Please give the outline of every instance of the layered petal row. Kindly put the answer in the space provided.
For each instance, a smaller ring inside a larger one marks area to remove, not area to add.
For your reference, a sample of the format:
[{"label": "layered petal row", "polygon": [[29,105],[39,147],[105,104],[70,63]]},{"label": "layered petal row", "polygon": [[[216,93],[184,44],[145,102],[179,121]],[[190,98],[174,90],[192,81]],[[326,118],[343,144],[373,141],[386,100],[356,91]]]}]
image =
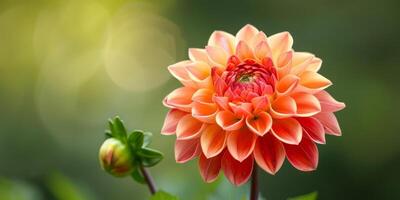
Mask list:
[{"label": "layered petal row", "polygon": [[325,89],[332,85],[331,81],[319,73],[322,63],[321,59],[308,52],[296,52],[293,48],[293,38],[289,32],[282,32],[269,36],[251,25],[246,25],[234,35],[221,31],[213,31],[205,48],[190,48],[188,52],[189,59],[169,66],[168,71],[183,85],[167,95],[163,101],[164,105],[170,109],[166,116],[161,132],[164,135],[176,135],[175,158],[178,163],[185,163],[197,157],[201,176],[206,183],[216,180],[221,171],[230,182],[236,185],[244,184],[249,178],[255,165],[257,165],[270,174],[276,174],[282,166],[285,159],[299,171],[314,171],[318,165],[318,149],[316,144],[326,144],[326,134],[340,136],[341,129],[334,113],[343,109],[345,104],[334,99]]}]

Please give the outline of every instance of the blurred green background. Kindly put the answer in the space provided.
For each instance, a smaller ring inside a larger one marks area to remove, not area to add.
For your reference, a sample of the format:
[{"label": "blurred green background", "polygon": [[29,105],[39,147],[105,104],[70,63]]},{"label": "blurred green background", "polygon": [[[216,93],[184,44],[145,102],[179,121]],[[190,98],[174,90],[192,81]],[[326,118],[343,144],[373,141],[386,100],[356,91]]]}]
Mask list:
[{"label": "blurred green background", "polygon": [[260,0],[238,1],[136,0],[0,0],[0,200],[18,199],[25,200],[53,199],[68,200],[102,199],[107,200],[148,199],[147,187],[133,183],[129,178],[116,179],[103,172],[99,167],[97,155],[98,149],[104,138],[107,118],[118,114],[124,119],[129,129],[145,129],[155,133],[152,146],[163,151],[166,156],[163,162],[151,170],[161,188],[179,196],[183,199],[233,199],[246,194],[247,186],[235,188],[222,179],[216,184],[203,184],[197,169],[197,162],[193,161],[186,165],[176,164],[173,157],[173,147],[174,137],[165,137],[158,134],[167,110],[161,103],[162,98],[180,84],[166,71],[166,66],[187,57],[187,47],[204,47],[212,30],[224,30],[234,34],[246,23],[252,24],[270,35],[283,31],[290,31],[294,38],[296,50],[313,52],[325,61],[320,72],[335,83],[329,90],[337,99],[346,102],[347,108],[337,114],[343,133],[342,137],[327,136],[327,145],[319,145],[320,159],[318,170],[309,174],[295,170],[287,161],[276,176],[261,173],[261,192],[265,198],[275,200],[317,191],[320,199],[400,199],[400,174],[399,121],[400,85],[398,76],[400,72],[400,0],[366,0],[344,1],[291,0],[273,1]]}]

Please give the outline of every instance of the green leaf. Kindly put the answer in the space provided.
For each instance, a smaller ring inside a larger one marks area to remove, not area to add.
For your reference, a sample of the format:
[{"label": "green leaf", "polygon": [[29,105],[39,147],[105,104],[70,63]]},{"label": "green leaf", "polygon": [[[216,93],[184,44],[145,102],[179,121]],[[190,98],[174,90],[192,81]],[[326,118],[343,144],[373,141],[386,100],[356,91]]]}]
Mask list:
[{"label": "green leaf", "polygon": [[86,200],[91,199],[89,194],[86,193],[82,188],[75,184],[72,180],[65,176],[61,174],[56,172],[51,175],[46,182],[50,192],[57,198],[54,199],[63,200]]},{"label": "green leaf", "polygon": [[132,173],[131,175],[133,179],[137,182],[142,184],[146,184],[146,183],[145,179],[143,175],[140,171],[139,168],[136,168]]},{"label": "green leaf", "polygon": [[290,200],[317,200],[318,193],[316,191],[308,194],[307,194],[295,197],[289,198],[287,199]]},{"label": "green leaf", "polygon": [[139,157],[143,166],[146,167],[151,167],[155,165],[163,159],[163,154],[160,152],[156,150],[148,148],[141,148],[137,153],[137,154]]},{"label": "green leaf", "polygon": [[144,132],[144,139],[142,147],[147,147],[151,142],[152,133],[150,132]]},{"label": "green leaf", "polygon": [[134,151],[135,152],[143,147],[144,139],[145,137],[143,132],[139,130],[135,130],[129,135],[128,139],[128,143],[130,144]]},{"label": "green leaf", "polygon": [[1,177],[0,178],[0,199],[3,200],[39,200],[44,199],[44,195],[40,193],[40,190],[36,187],[25,181],[19,180],[12,180]]},{"label": "green leaf", "polygon": [[149,200],[179,200],[178,197],[172,195],[166,192],[159,190],[161,191],[156,192],[153,196],[151,196]]}]

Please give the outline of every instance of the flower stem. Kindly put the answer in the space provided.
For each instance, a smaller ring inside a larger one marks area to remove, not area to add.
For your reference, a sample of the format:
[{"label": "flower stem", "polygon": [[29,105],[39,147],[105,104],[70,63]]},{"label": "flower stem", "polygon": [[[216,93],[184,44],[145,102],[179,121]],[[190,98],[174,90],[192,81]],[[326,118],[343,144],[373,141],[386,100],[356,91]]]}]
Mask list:
[{"label": "flower stem", "polygon": [[149,188],[151,194],[154,195],[156,192],[157,191],[155,183],[152,177],[149,172],[145,167],[141,166],[140,167],[141,173],[142,173]]},{"label": "flower stem", "polygon": [[250,200],[257,200],[259,195],[258,182],[258,176],[257,169],[257,165],[254,165],[251,178],[251,187]]}]

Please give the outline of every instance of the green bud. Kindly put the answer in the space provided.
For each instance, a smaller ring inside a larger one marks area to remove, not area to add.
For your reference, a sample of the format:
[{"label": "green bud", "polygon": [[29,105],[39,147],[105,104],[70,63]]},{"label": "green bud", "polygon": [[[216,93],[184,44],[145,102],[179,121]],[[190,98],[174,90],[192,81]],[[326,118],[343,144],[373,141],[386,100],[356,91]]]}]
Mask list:
[{"label": "green bud", "polygon": [[121,177],[126,176],[131,174],[134,168],[133,163],[133,158],[130,150],[128,146],[124,144],[119,140],[114,138],[107,138],[104,142],[100,148],[99,155],[100,163],[103,169],[114,176]]}]

